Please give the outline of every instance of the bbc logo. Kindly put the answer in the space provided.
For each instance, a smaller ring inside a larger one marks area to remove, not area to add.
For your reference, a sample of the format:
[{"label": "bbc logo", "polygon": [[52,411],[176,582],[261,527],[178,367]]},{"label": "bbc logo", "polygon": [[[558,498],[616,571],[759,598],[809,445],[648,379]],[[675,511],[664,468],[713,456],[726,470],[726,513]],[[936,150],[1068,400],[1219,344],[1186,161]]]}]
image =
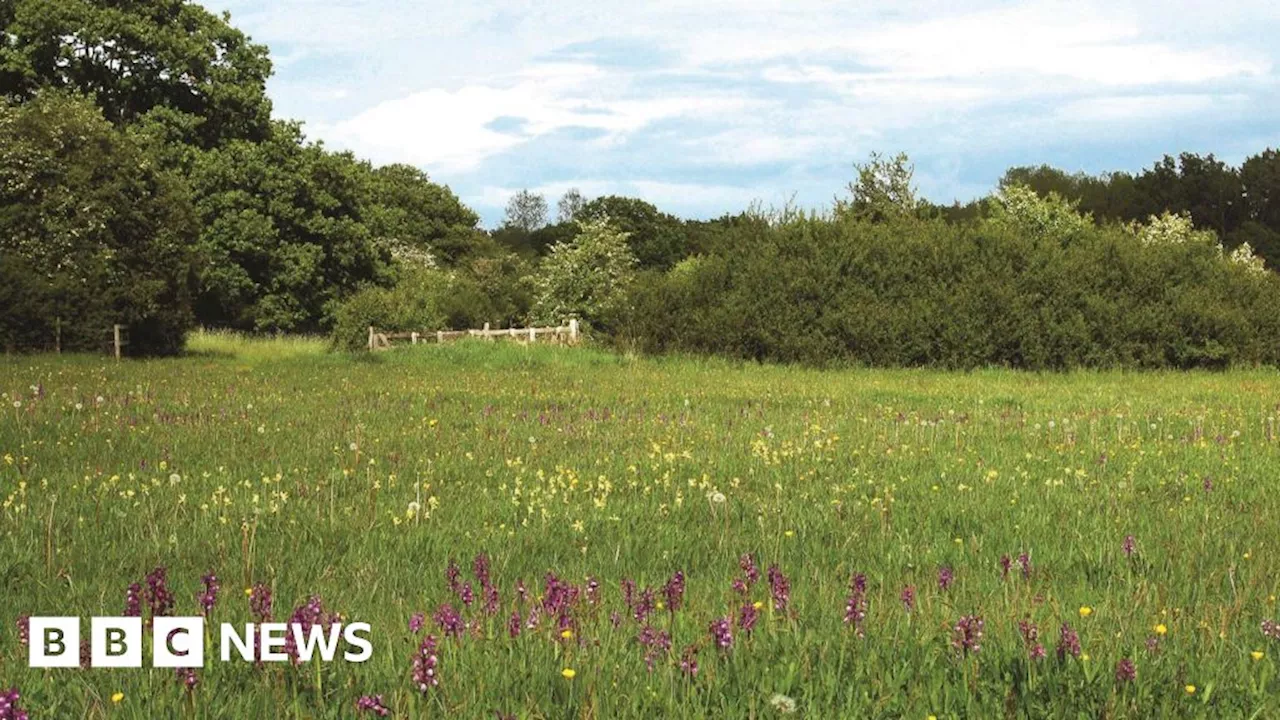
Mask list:
[{"label": "bbc logo", "polygon": [[[95,668],[142,668],[144,638],[142,617],[91,617],[90,636],[91,666]],[[167,668],[195,668],[204,666],[204,617],[155,617],[153,621],[152,666]],[[79,617],[31,617],[30,621],[29,666],[51,668],[80,666],[80,621]]]},{"label": "bbc logo", "polygon": [[[217,630],[221,662],[231,662],[233,653],[245,662],[311,662],[314,656],[331,663],[339,653],[346,662],[367,662],[373,653],[368,622],[304,626],[299,623],[221,624]],[[90,618],[90,666],[94,668],[142,668],[145,638],[142,618],[110,616]],[[151,666],[167,668],[200,668],[205,662],[205,618],[199,616],[185,617],[153,617],[151,645]],[[29,622],[29,666],[43,668],[76,667],[80,666],[81,622],[79,617],[30,617]],[[288,643],[290,637],[294,641],[290,650]]]}]

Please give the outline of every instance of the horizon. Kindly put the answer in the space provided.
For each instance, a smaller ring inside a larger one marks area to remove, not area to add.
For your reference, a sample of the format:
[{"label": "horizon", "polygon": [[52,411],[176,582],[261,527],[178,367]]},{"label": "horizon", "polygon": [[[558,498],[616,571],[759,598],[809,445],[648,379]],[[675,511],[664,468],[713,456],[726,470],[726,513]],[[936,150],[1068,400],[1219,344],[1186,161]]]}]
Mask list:
[{"label": "horizon", "polygon": [[[603,12],[578,1],[542,11],[504,2],[424,11],[408,0],[283,0],[262,8],[246,0],[208,0],[210,9],[231,12],[233,24],[270,49],[275,71],[267,87],[277,117],[301,120],[309,138],[379,164],[401,162],[419,167],[450,188],[491,227],[498,225],[507,199],[522,188],[543,194],[551,205],[570,186],[590,197],[613,194],[639,197],[683,218],[710,218],[743,210],[752,202],[813,208],[830,205],[871,151],[909,154],[920,194],[938,204],[965,202],[988,194],[1008,167],[1047,164],[1073,173],[1138,172],[1168,154],[1211,154],[1233,165],[1280,142],[1280,95],[1268,30],[1280,30],[1280,15],[1269,4],[1250,0],[1209,7],[1131,1],[1122,5],[1035,2],[1015,6],[984,2],[958,12],[939,2],[873,3],[858,11],[834,11],[827,3],[667,4]],[[817,15],[829,21],[815,30]]]}]

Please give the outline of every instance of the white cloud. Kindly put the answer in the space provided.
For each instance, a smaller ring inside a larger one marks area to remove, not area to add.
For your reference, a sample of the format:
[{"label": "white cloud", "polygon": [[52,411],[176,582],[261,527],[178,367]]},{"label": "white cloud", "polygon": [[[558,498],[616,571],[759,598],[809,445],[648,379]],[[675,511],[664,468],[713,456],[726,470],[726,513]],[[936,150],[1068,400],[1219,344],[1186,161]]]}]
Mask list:
[{"label": "white cloud", "polygon": [[1151,120],[1171,121],[1212,109],[1234,112],[1249,101],[1246,95],[1185,94],[1150,96],[1125,95],[1077,100],[1066,103],[1055,114],[1056,119],[1069,123],[1085,123],[1114,124]]},{"label": "white cloud", "polygon": [[[274,47],[280,76],[271,85],[280,113],[309,120],[309,134],[376,160],[417,163],[483,207],[501,206],[514,173],[526,173],[534,186],[598,184],[598,191],[643,194],[653,202],[718,214],[762,194],[752,189],[785,181],[794,189],[825,187],[823,197],[840,188],[849,163],[875,148],[938,158],[988,154],[1040,163],[1040,149],[1067,138],[1081,146],[1160,128],[1181,143],[1174,124],[1255,115],[1266,118],[1278,110],[1273,37],[1280,24],[1273,0],[1100,0],[954,3],[947,0],[902,0],[851,4],[834,0],[668,0],[603,6],[597,0],[436,2],[411,0],[209,0],[234,10],[236,23]],[[958,164],[938,171],[932,181],[942,193],[970,194],[973,184]],[[594,130],[573,141],[565,129]]]},{"label": "white cloud", "polygon": [[[329,125],[317,125],[314,133],[339,146],[353,149],[381,162],[410,162],[440,173],[471,169],[490,156],[561,129],[576,128],[604,131],[598,143],[604,145],[661,119],[699,117],[744,109],[747,99],[712,95],[679,94],[642,99],[617,97],[610,85],[614,80],[593,65],[550,63],[533,65],[518,72],[519,82],[508,87],[468,86],[455,91],[431,89],[376,105],[349,119]],[[517,127],[506,130],[493,129],[492,124],[503,117],[518,120]]]}]

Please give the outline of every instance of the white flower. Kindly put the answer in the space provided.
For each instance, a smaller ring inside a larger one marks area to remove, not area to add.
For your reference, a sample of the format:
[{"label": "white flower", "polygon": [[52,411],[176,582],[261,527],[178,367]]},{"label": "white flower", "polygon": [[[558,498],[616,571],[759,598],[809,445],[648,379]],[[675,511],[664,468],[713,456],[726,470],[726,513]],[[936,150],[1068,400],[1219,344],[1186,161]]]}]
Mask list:
[{"label": "white flower", "polygon": [[419,502],[415,501],[410,501],[407,506],[406,514],[410,516],[415,516],[421,511],[421,506]]},{"label": "white flower", "polygon": [[169,476],[169,480],[171,484],[176,484],[181,481],[181,477],[178,473],[174,473]]},{"label": "white flower", "polygon": [[100,404],[104,402],[104,397],[100,395],[96,397],[96,402]]},{"label": "white flower", "polygon": [[16,408],[21,408],[22,404],[20,400],[14,400],[13,402],[13,406],[16,410]]},{"label": "white flower", "polygon": [[78,402],[76,402],[74,408],[75,406],[75,410],[80,411],[83,407],[82,403]]},{"label": "white flower", "polygon": [[782,694],[774,694],[769,701],[770,705],[781,714],[791,714],[795,712],[797,708],[797,702],[792,698]]},{"label": "white flower", "polygon": [[723,504],[726,500],[726,496],[722,492],[718,491],[712,491],[708,496],[709,500],[713,503],[718,504]]},{"label": "white flower", "polygon": [[349,450],[354,451],[355,451],[359,448],[355,442],[351,442],[349,445]]}]

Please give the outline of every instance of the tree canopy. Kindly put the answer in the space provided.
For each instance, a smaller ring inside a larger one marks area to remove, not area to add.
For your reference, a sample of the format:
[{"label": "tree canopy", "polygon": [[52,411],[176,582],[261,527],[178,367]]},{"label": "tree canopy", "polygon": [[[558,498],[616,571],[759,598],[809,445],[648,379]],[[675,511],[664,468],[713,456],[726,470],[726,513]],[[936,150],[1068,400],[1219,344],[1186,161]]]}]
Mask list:
[{"label": "tree canopy", "polygon": [[183,0],[133,0],[107,3],[88,0],[10,0],[0,5],[0,93],[12,100],[29,100],[45,87],[72,91],[94,98],[108,120],[117,125],[129,124],[161,107],[192,118],[191,135],[184,140],[209,148],[231,139],[261,140],[268,134],[271,106],[264,88],[272,70],[266,46],[252,43],[223,16],[217,16],[197,4]]},{"label": "tree canopy", "polygon": [[0,337],[9,348],[34,347],[51,348],[60,327],[62,348],[86,350],[100,349],[113,323],[129,324],[132,346],[139,352],[171,353],[179,350],[192,319],[191,290],[196,225],[189,194],[181,179],[161,169],[138,145],[112,128],[95,105],[83,98],[60,92],[45,92],[24,104],[0,104],[0,305],[6,309],[0,321]]}]

